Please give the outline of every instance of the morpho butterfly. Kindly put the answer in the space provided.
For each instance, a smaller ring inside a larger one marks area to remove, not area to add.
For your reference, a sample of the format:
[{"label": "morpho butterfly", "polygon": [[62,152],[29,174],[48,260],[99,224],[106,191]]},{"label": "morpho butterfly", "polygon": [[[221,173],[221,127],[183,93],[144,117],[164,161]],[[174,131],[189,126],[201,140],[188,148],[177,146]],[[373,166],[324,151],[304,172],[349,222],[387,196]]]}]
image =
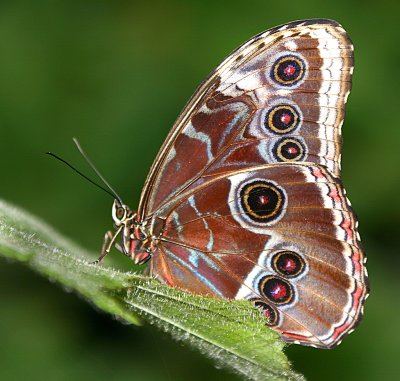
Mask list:
[{"label": "morpho butterfly", "polygon": [[[368,290],[365,258],[357,230],[357,221],[340,179],[341,129],[353,71],[353,46],[344,29],[335,21],[317,19],[293,22],[271,29],[256,36],[238,48],[219,65],[196,91],[177,120],[156,157],[144,186],[137,212],[133,212],[117,196],[111,211],[116,231],[106,233],[100,260],[115,246],[139,265],[150,260],[150,273],[165,284],[197,294],[226,299],[246,299],[251,301],[264,313],[266,325],[279,332],[285,341],[322,348],[331,348],[339,344],[344,336],[353,331],[360,320]],[[115,242],[118,234],[122,234],[122,246]]]}]

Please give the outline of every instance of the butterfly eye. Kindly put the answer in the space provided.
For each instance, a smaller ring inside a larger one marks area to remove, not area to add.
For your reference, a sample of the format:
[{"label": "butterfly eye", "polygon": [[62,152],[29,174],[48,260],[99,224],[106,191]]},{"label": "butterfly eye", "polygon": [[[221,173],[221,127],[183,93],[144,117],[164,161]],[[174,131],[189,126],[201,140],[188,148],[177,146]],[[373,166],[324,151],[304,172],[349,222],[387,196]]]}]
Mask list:
[{"label": "butterfly eye", "polygon": [[295,130],[299,126],[300,118],[299,111],[295,108],[291,106],[287,105],[279,105],[273,107],[268,111],[266,115],[264,124],[267,129],[276,134],[286,134]]},{"label": "butterfly eye", "polygon": [[278,59],[273,66],[271,72],[271,78],[276,82],[281,85],[286,86],[291,86],[297,84],[304,77],[305,71],[305,64],[303,60],[296,56],[288,55],[289,56],[284,56]]},{"label": "butterfly eye", "polygon": [[125,214],[125,209],[122,207],[118,207],[116,210],[116,215],[119,220],[122,220]]},{"label": "butterfly eye", "polygon": [[304,159],[306,153],[305,144],[298,139],[292,138],[285,138],[281,139],[273,146],[272,151],[273,154],[276,159],[281,162],[290,162],[299,161]]}]

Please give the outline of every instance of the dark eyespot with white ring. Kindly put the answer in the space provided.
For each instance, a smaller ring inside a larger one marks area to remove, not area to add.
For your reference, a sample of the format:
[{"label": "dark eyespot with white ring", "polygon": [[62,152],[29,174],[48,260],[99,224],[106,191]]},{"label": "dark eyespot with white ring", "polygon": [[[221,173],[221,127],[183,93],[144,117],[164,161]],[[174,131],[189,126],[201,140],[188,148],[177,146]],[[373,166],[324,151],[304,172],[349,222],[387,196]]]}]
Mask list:
[{"label": "dark eyespot with white ring", "polygon": [[285,194],[283,190],[272,182],[257,180],[247,184],[241,189],[240,196],[241,205],[244,211],[250,219],[256,222],[268,223],[280,217],[283,212],[285,201]]},{"label": "dark eyespot with white ring", "polygon": [[294,106],[286,104],[281,104],[275,106],[268,110],[265,116],[264,125],[266,129],[275,134],[287,134],[292,132],[298,128],[301,119],[299,110]]},{"label": "dark eyespot with white ring", "polygon": [[253,298],[255,299],[251,299],[255,306],[260,309],[264,316],[266,320],[266,325],[270,327],[272,327],[278,325],[279,321],[279,314],[275,307],[267,303],[263,300],[258,298]]},{"label": "dark eyespot with white ring", "polygon": [[280,85],[285,86],[294,86],[303,79],[305,74],[306,68],[305,62],[299,57],[295,55],[286,55],[279,58],[273,65],[271,71],[271,77],[274,81]]},{"label": "dark eyespot with white ring", "polygon": [[286,250],[275,253],[272,258],[271,263],[272,267],[276,273],[282,276],[287,277],[293,278],[298,276],[304,273],[306,266],[305,262],[301,255],[293,251]]},{"label": "dark eyespot with white ring", "polygon": [[276,276],[269,275],[262,278],[259,283],[258,287],[261,294],[264,297],[274,304],[277,305],[281,305],[288,304],[292,302],[295,296],[295,292],[293,286],[287,281],[281,278]]},{"label": "dark eyespot with white ring", "polygon": [[274,157],[277,161],[282,162],[293,162],[300,161],[304,160],[306,153],[306,146],[302,139],[292,137],[288,138],[285,137],[280,139],[275,142],[271,150]]}]

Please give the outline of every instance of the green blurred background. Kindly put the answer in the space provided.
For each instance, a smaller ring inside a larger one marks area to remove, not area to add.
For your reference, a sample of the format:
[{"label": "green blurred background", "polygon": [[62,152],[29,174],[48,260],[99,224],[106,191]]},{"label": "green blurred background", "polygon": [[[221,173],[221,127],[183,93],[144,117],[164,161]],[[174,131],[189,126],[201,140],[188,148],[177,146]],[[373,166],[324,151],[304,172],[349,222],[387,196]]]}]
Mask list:
[{"label": "green blurred background", "polygon": [[[52,150],[90,173],[70,140],[76,135],[101,170],[130,206],[136,207],[143,182],[158,149],[184,104],[201,81],[228,53],[253,35],[276,25],[302,18],[332,18],[344,24],[356,47],[356,68],[344,126],[343,175],[348,193],[360,219],[360,230],[367,253],[372,292],[365,309],[365,318],[360,327],[335,350],[328,351],[292,346],[286,352],[296,368],[312,380],[387,380],[399,377],[399,248],[399,164],[400,124],[398,120],[399,100],[399,4],[391,1],[330,2],[310,1],[154,1],[150,2],[62,0],[11,1],[1,0],[0,5],[0,101],[1,197],[41,217],[57,229],[92,251],[99,251],[104,232],[111,227],[111,199],[43,153]],[[212,362],[151,327],[131,327],[95,310],[83,300],[20,265],[2,260],[0,264],[0,380],[144,380],[237,380],[236,376],[215,368]],[[121,268],[130,268],[131,263],[125,258],[115,256],[106,261]]]}]

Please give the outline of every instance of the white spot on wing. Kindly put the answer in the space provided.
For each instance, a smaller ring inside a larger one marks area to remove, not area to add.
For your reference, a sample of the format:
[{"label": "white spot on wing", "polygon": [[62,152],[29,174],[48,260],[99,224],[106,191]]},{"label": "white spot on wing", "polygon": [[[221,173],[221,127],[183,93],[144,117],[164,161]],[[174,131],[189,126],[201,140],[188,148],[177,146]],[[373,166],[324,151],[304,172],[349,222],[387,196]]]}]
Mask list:
[{"label": "white spot on wing", "polygon": [[297,45],[295,41],[294,40],[290,40],[286,42],[285,43],[285,48],[288,50],[295,51],[297,49]]},{"label": "white spot on wing", "polygon": [[210,251],[212,251],[214,242],[213,233],[208,224],[202,213],[198,210],[196,205],[195,202],[194,196],[192,196],[188,198],[189,205],[192,207],[198,217],[200,217],[204,224],[205,229],[209,232],[209,241],[207,245],[207,249]]},{"label": "white spot on wing", "polygon": [[205,143],[206,147],[208,160],[212,160],[213,156],[211,149],[211,143],[210,139],[208,135],[202,132],[196,131],[191,122],[189,122],[183,130],[182,133],[183,134],[190,137],[191,138],[196,139],[204,143]]}]

